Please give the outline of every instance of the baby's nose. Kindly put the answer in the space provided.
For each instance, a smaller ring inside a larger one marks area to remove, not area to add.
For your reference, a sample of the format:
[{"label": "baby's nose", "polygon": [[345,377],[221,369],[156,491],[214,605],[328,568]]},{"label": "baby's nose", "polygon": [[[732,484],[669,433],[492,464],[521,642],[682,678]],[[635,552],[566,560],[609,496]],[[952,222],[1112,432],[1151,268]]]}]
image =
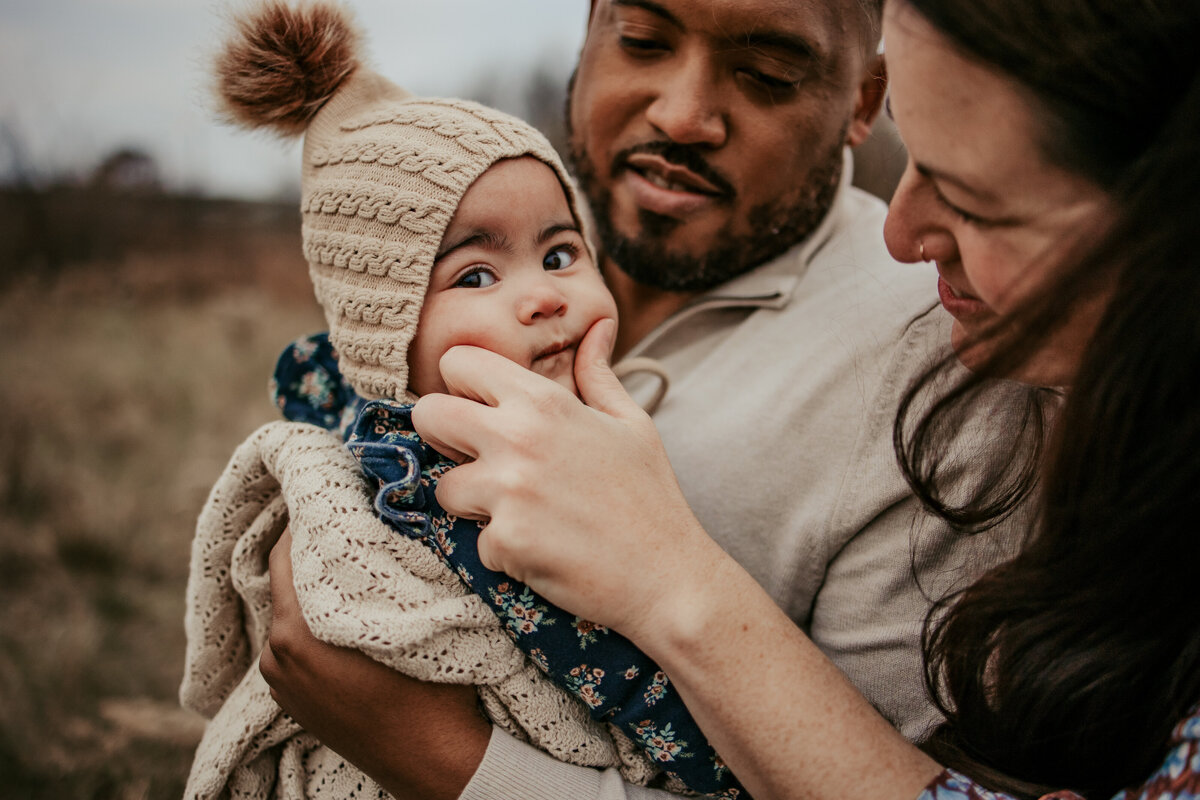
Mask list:
[{"label": "baby's nose", "polygon": [[532,282],[525,290],[519,301],[518,315],[523,323],[530,324],[537,320],[565,314],[567,306],[567,300],[565,295],[555,284],[552,278],[547,277]]}]

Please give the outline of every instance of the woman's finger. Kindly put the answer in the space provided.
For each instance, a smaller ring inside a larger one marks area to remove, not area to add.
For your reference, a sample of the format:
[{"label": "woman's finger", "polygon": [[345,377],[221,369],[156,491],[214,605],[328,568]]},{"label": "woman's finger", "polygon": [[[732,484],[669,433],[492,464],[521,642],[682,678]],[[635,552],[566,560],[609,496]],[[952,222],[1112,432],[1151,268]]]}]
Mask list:
[{"label": "woman's finger", "polygon": [[480,434],[486,430],[486,414],[490,407],[472,400],[445,394],[430,394],[419,398],[412,410],[411,418],[414,427],[423,440],[443,455],[460,464],[476,459],[479,454]]},{"label": "woman's finger", "polygon": [[471,462],[452,468],[440,477],[435,492],[439,505],[449,513],[459,517],[480,521],[487,521],[490,517],[491,499],[494,494],[486,483],[487,473],[481,472],[476,462]]},{"label": "woman's finger", "polygon": [[449,349],[440,359],[439,366],[443,380],[451,394],[494,407],[501,405],[505,398],[529,396],[530,392],[542,391],[556,387],[554,382],[529,370],[502,356],[482,348],[460,345]]}]

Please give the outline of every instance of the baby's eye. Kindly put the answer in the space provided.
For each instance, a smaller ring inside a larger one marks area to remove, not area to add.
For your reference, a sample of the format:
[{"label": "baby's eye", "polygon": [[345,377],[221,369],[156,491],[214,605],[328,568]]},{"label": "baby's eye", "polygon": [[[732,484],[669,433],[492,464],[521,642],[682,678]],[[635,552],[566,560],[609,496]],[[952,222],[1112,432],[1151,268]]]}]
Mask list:
[{"label": "baby's eye", "polygon": [[492,272],[483,267],[475,267],[458,278],[454,285],[455,287],[466,288],[486,288],[496,283],[496,277]]},{"label": "baby's eye", "polygon": [[577,255],[577,250],[574,246],[568,245],[563,245],[554,248],[545,255],[543,262],[543,268],[548,271],[552,271],[565,269],[575,262]]}]

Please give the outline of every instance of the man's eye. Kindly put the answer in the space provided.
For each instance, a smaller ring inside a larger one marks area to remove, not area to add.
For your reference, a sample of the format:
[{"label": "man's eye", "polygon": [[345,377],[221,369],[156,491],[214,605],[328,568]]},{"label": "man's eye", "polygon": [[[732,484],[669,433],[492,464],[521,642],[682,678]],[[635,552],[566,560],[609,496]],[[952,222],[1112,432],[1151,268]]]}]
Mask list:
[{"label": "man's eye", "polygon": [[555,248],[548,252],[543,260],[543,266],[545,270],[552,271],[565,269],[575,262],[578,253],[574,247],[568,245],[564,245]]},{"label": "man's eye", "polygon": [[764,89],[774,92],[795,91],[799,86],[799,81],[791,80],[750,68],[742,68],[739,72],[750,81]]},{"label": "man's eye", "polygon": [[496,283],[496,277],[489,270],[479,267],[471,270],[459,277],[453,286],[463,288],[486,288]]},{"label": "man's eye", "polygon": [[624,35],[619,37],[620,46],[627,51],[640,55],[653,54],[665,51],[667,48],[665,44],[658,40]]}]

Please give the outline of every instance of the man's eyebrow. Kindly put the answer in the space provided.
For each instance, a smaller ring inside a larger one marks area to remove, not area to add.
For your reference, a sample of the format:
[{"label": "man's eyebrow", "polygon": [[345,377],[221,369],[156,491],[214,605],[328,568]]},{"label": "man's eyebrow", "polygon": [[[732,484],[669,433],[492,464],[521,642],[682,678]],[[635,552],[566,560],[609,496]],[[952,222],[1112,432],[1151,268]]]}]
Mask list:
[{"label": "man's eyebrow", "polygon": [[541,245],[560,233],[567,232],[581,233],[580,229],[577,223],[573,222],[560,222],[550,224],[539,232],[536,239],[536,244]]},{"label": "man's eyebrow", "polygon": [[507,237],[501,232],[484,229],[478,229],[470,232],[460,239],[444,247],[435,257],[435,262],[442,259],[457,250],[467,247],[476,246],[489,251],[499,252],[512,250],[512,246]]},{"label": "man's eyebrow", "polygon": [[985,189],[976,187],[953,175],[922,163],[914,161],[915,170],[924,177],[943,183],[951,184],[960,190],[982,202],[991,203],[998,203],[998,197]]},{"label": "man's eyebrow", "polygon": [[[774,48],[789,51],[797,57],[824,62],[822,54],[808,41],[802,37],[779,30],[763,30],[749,32],[743,37],[738,37],[737,45],[748,48]],[[665,21],[680,29],[685,29],[683,22],[669,10],[653,0],[612,0],[612,6],[638,8],[660,17]]]},{"label": "man's eyebrow", "polygon": [[638,8],[660,17],[681,30],[684,26],[679,18],[663,6],[653,0],[612,0],[612,6]]},{"label": "man's eyebrow", "polygon": [[747,48],[768,48],[787,51],[798,58],[824,63],[825,59],[822,54],[811,42],[802,37],[787,32],[776,30],[761,30],[748,32],[739,40],[738,44]]}]

